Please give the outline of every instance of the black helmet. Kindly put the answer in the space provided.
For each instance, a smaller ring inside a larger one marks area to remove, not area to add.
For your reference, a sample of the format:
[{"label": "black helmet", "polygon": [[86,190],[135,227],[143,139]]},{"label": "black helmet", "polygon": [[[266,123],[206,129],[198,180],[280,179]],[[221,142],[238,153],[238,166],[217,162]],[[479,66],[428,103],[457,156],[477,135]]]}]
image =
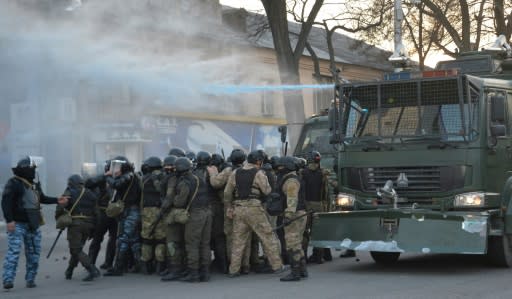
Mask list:
[{"label": "black helmet", "polygon": [[203,151],[201,151],[197,153],[196,160],[198,166],[203,166],[210,165],[211,159],[212,161],[212,157],[209,152]]},{"label": "black helmet", "polygon": [[151,168],[156,169],[161,168],[162,166],[162,161],[159,157],[153,156],[152,156],[148,158],[142,163],[144,164]]},{"label": "black helmet", "polygon": [[30,157],[26,156],[18,161],[16,167],[12,168],[13,174],[24,178],[30,181],[34,180],[36,173],[35,171],[36,165],[32,163]]},{"label": "black helmet", "polygon": [[219,167],[225,163],[224,159],[221,155],[214,153],[211,157],[211,165],[213,165],[217,167]]},{"label": "black helmet", "polygon": [[310,163],[320,163],[321,159],[321,154],[317,151],[311,151],[307,156],[307,162]]},{"label": "black helmet", "polygon": [[247,157],[244,151],[240,149],[234,149],[231,153],[230,158],[230,162],[234,165],[241,165],[245,161]]},{"label": "black helmet", "polygon": [[193,163],[196,162],[197,157],[195,153],[192,151],[188,151],[185,153],[185,157],[189,158]]},{"label": "black helmet", "polygon": [[165,158],[163,162],[163,166],[165,167],[166,166],[175,166],[175,163],[178,157],[174,155],[170,155],[166,157]]},{"label": "black helmet", "polygon": [[281,158],[278,156],[272,156],[270,159],[270,164],[271,164],[273,169],[275,170],[277,167],[276,163],[278,163],[278,160]]},{"label": "black helmet", "polygon": [[188,171],[192,169],[193,164],[192,163],[189,158],[183,157],[178,157],[180,158],[176,159],[175,165],[177,174],[178,173],[183,173]]},{"label": "black helmet", "polygon": [[35,167],[35,166],[32,162],[29,156],[25,156],[17,162],[16,168],[28,168]]},{"label": "black helmet", "polygon": [[293,171],[297,170],[297,160],[295,157],[287,156],[283,156],[285,157],[280,157],[277,163],[276,167],[279,169],[280,167],[284,167],[287,171]]},{"label": "black helmet", "polygon": [[265,153],[261,150],[254,150],[256,151],[251,151],[247,157],[247,161],[252,164],[256,164],[257,161],[261,161],[261,162],[265,161],[265,157],[266,157]]},{"label": "black helmet", "polygon": [[68,178],[68,182],[67,182],[69,187],[72,187],[76,188],[80,187],[84,185],[84,181],[82,177],[78,174],[73,174]]},{"label": "black helmet", "polygon": [[133,166],[133,164],[129,162],[129,161],[126,157],[122,156],[118,156],[114,158],[110,161],[115,160],[122,161],[126,162],[121,166],[121,172],[124,173],[135,170],[134,169]]},{"label": "black helmet", "polygon": [[178,147],[173,147],[175,148],[171,148],[168,154],[171,155],[173,155],[177,157],[185,157],[185,151],[182,149]]},{"label": "black helmet", "polygon": [[263,163],[270,163],[270,160],[268,156],[264,150],[260,149],[258,150],[257,150],[261,155],[263,158]]}]

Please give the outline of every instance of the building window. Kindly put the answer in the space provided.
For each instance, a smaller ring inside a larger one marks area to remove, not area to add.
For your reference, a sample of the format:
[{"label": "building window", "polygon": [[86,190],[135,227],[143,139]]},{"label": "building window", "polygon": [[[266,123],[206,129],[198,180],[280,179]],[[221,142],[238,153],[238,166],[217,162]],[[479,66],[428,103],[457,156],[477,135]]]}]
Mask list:
[{"label": "building window", "polygon": [[272,116],[274,113],[274,100],[276,96],[275,92],[271,91],[264,91],[262,92],[261,111],[263,116]]},{"label": "building window", "polygon": [[[314,89],[314,113],[317,114],[321,113],[323,110],[328,109],[332,99],[334,98],[334,93],[333,89]],[[320,76],[313,74],[313,81],[319,84],[329,84],[334,82],[331,76],[320,75]]]}]

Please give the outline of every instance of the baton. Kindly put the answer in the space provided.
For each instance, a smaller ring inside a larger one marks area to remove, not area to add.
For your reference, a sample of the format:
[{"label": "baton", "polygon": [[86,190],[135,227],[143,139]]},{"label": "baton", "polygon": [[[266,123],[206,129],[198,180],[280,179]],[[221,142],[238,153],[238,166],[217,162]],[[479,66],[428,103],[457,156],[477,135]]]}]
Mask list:
[{"label": "baton", "polygon": [[45,257],[48,259],[53,251],[55,247],[57,242],[61,235],[64,230],[65,229],[60,229],[62,230],[59,230],[58,234],[51,247],[49,251],[47,256]]},{"label": "baton", "polygon": [[283,221],[283,224],[280,225],[273,228],[273,231],[276,231],[289,225],[295,221],[299,219],[314,213],[315,212],[311,211],[299,216],[298,216],[286,221]]}]

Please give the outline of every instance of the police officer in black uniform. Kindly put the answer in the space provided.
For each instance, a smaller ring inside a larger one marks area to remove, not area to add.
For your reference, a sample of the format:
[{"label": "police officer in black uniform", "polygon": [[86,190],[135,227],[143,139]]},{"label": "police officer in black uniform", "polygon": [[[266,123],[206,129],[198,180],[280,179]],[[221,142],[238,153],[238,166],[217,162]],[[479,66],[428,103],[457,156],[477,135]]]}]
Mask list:
[{"label": "police officer in black uniform", "polygon": [[[90,178],[85,181],[85,187],[92,190],[96,195],[97,199],[96,208],[96,221],[93,238],[90,244],[88,253],[92,263],[96,265],[96,260],[101,248],[101,244],[103,241],[105,235],[108,231],[108,238],[104,263],[99,267],[105,270],[111,268],[115,257],[117,232],[118,227],[116,219],[107,216],[105,212],[109,201],[112,195],[112,191],[107,186],[105,174],[102,174],[95,177]],[[104,173],[108,172],[110,167],[110,160],[106,160],[104,167]]]},{"label": "police officer in black uniform", "polygon": [[67,211],[71,211],[72,223],[67,228],[67,237],[69,249],[71,256],[69,260],[68,267],[65,272],[65,278],[69,280],[72,278],[74,268],[80,263],[87,270],[88,274],[82,281],[91,281],[100,275],[99,271],[92,262],[90,258],[83,250],[85,243],[91,235],[95,225],[96,204],[97,200],[96,195],[85,187],[83,179],[80,175],[75,174],[69,177],[67,187],[62,196],[68,199],[66,203],[60,204],[56,213],[56,217]]}]

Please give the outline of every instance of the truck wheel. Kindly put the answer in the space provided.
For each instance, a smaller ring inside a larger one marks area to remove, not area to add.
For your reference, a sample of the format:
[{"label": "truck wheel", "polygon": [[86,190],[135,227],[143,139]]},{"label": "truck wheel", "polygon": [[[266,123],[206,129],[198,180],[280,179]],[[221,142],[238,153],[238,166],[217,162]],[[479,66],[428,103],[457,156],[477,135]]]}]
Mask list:
[{"label": "truck wheel", "polygon": [[370,253],[373,259],[376,263],[381,264],[387,265],[395,263],[398,259],[400,255],[400,252],[387,252],[371,251]]},{"label": "truck wheel", "polygon": [[503,267],[512,267],[512,235],[507,234],[503,236],[490,236],[488,240],[488,244],[487,257],[491,263],[496,266]]}]

